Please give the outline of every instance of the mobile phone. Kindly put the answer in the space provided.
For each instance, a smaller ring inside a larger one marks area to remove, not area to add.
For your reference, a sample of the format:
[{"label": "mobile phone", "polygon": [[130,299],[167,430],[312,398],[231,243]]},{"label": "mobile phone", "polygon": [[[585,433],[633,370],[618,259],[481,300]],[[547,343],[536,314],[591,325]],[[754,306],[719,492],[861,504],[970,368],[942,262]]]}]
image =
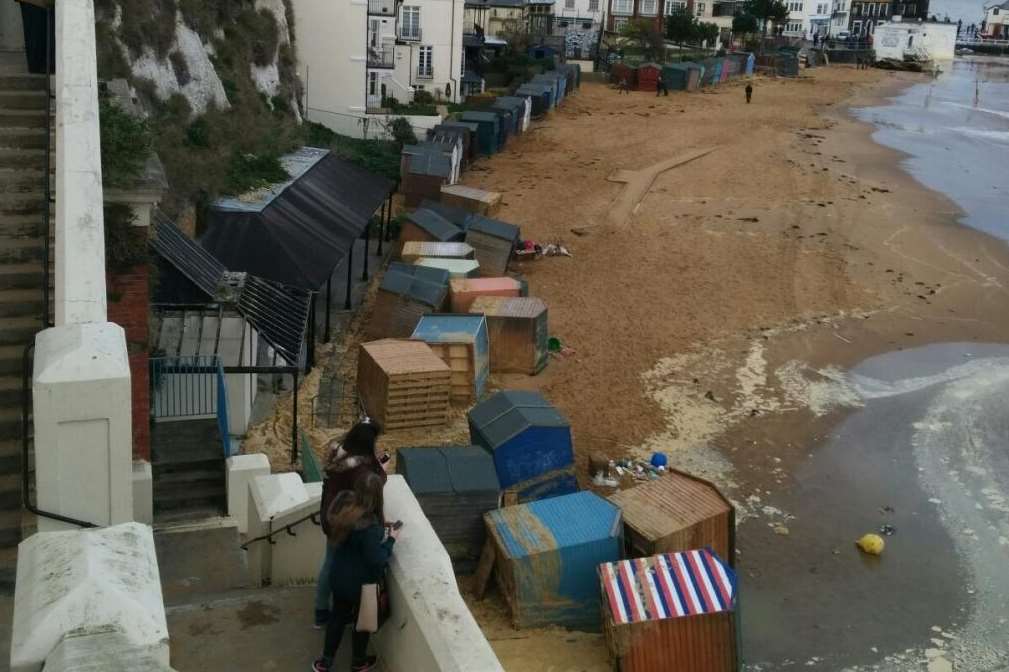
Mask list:
[{"label": "mobile phone", "polygon": [[384,453],[379,460],[381,464],[385,464],[389,462],[392,456],[388,453]]},{"label": "mobile phone", "polygon": [[396,520],[392,525],[392,529],[394,530],[398,530],[403,527],[404,522],[400,520]]}]

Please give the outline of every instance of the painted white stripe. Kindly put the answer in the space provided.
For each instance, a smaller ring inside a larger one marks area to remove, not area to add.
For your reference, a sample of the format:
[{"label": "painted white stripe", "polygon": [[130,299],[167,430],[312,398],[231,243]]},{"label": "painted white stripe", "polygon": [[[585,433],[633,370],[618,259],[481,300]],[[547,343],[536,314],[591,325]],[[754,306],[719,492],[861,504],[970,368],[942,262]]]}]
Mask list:
[{"label": "painted white stripe", "polygon": [[713,564],[715,565],[718,578],[721,583],[724,587],[726,593],[729,597],[730,603],[727,607],[727,609],[731,609],[731,603],[733,596],[733,588],[732,583],[725,569],[725,567],[721,562],[714,558],[713,559]]},{"label": "painted white stripe", "polygon": [[612,564],[608,563],[604,565],[606,574],[606,580],[611,592],[611,602],[615,603],[618,613],[618,621],[623,624],[628,622],[627,612],[624,606],[618,581],[614,573]]},{"label": "painted white stripe", "polygon": [[676,589],[677,582],[675,581],[673,573],[668,561],[668,556],[659,556],[661,569],[665,580],[670,589],[672,597],[673,608],[676,612],[676,615],[682,617],[688,613],[686,607],[682,602]]},{"label": "painted white stripe", "polygon": [[630,594],[629,596],[641,616],[641,620],[645,620],[646,611],[642,602],[639,592],[635,589],[636,585],[634,575],[631,566],[630,561],[626,560],[621,562],[621,571],[625,574]]},{"label": "painted white stripe", "polygon": [[684,589],[691,604],[690,612],[697,613],[704,613],[700,601],[694,587],[691,577],[691,571],[682,554],[676,554],[674,557],[684,577]]},{"label": "painted white stripe", "polygon": [[663,598],[657,585],[656,586],[655,578],[646,565],[642,569],[645,575],[655,608],[657,613],[652,615],[655,618],[665,619],[669,616],[663,606]]},{"label": "painted white stripe", "polygon": [[701,581],[705,596],[704,598],[708,605],[709,611],[713,612],[721,610],[720,605],[721,601],[716,588],[711,582],[707,572],[704,560],[700,551],[694,550],[689,552],[698,569],[698,577]]}]

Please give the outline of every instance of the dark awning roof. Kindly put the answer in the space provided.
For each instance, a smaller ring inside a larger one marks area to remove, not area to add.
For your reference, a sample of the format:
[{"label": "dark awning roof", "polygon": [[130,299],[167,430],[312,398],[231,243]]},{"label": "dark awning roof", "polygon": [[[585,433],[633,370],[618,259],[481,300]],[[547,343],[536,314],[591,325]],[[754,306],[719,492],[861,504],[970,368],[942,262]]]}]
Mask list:
[{"label": "dark awning roof", "polygon": [[419,266],[397,262],[393,262],[389,265],[379,289],[416,300],[436,309],[442,308],[448,292],[449,274],[448,270]]},{"label": "dark awning roof", "polygon": [[310,153],[323,154],[289,183],[257,200],[234,199],[218,202],[209,211],[210,227],[199,243],[231,270],[244,271],[291,286],[314,291],[321,287],[348,253],[355,239],[361,235],[371,218],[395,187],[391,181],[368,172],[323,150],[305,148],[293,156],[299,158]]},{"label": "dark awning roof", "polygon": [[187,236],[160,212],[154,211],[154,235],[150,244],[164,261],[154,299],[155,305],[175,306],[182,305],[212,305],[225,306],[236,311],[290,364],[297,365],[304,339],[311,298],[310,292],[245,273],[227,271],[223,265],[198,244]]}]

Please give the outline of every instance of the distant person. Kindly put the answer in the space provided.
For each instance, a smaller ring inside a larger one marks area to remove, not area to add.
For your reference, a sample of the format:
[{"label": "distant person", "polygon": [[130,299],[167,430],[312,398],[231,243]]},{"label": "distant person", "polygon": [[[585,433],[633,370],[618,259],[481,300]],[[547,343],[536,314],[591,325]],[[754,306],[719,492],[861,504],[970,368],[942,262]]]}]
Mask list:
[{"label": "distant person", "polygon": [[657,90],[657,98],[661,95],[668,96],[668,90],[664,80],[660,72],[657,78],[656,82]]},{"label": "distant person", "polygon": [[629,95],[630,91],[628,81],[625,77],[620,79],[618,86],[618,95],[621,93],[626,93]]},{"label": "distant person", "polygon": [[[327,547],[334,549],[330,572],[330,583],[332,590],[332,611],[327,625],[322,656],[313,663],[313,672],[329,672],[347,625],[355,626],[360,604],[362,586],[380,582],[391,557],[401,522],[387,529],[383,522],[383,479],[375,473],[367,473],[356,481],[354,491],[341,491],[333,501],[324,519],[328,522]],[[352,632],[351,672],[366,672],[373,669],[377,658],[366,655],[370,633],[357,631],[356,626]]]},{"label": "distant person", "polygon": [[746,103],[750,105],[751,101],[753,90],[752,84],[748,83],[745,88],[745,93]]},{"label": "distant person", "polygon": [[[370,473],[377,475],[384,483],[387,478],[382,461],[376,453],[377,439],[381,432],[381,426],[367,419],[353,426],[340,441],[331,441],[325,458],[323,490],[320,507],[320,520],[323,533],[328,536],[330,532],[327,515],[333,501],[342,492],[352,491],[360,478]],[[318,579],[315,608],[315,628],[324,628],[330,616],[330,596],[331,590],[329,579],[333,557],[332,548],[328,544]]]}]

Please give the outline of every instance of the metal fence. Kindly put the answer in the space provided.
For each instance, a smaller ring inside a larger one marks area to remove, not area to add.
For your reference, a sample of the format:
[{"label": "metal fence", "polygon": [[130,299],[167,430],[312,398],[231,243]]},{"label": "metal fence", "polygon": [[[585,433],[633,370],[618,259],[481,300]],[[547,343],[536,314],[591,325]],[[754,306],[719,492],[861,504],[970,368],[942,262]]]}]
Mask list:
[{"label": "metal fence", "polygon": [[227,391],[222,365],[219,356],[205,355],[184,357],[163,357],[150,359],[151,414],[154,419],[207,419],[216,417],[224,454],[229,456],[230,450]]}]

